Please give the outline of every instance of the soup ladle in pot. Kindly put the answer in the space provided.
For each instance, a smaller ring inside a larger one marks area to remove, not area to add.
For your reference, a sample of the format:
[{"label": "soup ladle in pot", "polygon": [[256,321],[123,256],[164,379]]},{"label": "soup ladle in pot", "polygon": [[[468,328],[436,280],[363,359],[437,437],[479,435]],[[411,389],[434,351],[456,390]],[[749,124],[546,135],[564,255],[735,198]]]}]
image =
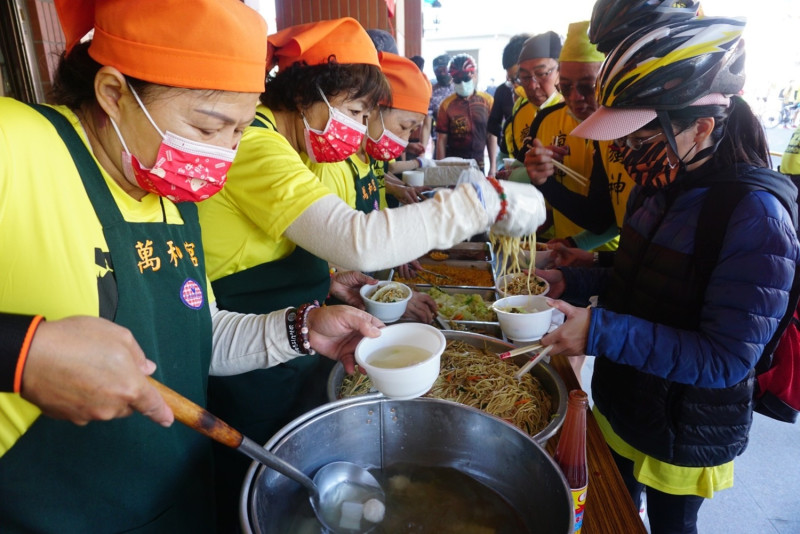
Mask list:
[{"label": "soup ladle in pot", "polygon": [[[177,420],[196,431],[224,445],[237,450],[254,460],[296,481],[306,488],[314,512],[321,524],[332,533],[367,533],[380,521],[372,522],[363,518],[363,511],[357,507],[375,499],[379,502],[379,515],[382,520],[385,495],[379,483],[368,470],[350,462],[338,461],[322,466],[315,474],[313,480],[287,461],[270,452],[197,404],[149,376],[149,381],[157,388],[174,414]],[[374,510],[371,519],[376,519]],[[353,504],[357,513],[353,514]],[[350,516],[343,519],[342,514]]]}]

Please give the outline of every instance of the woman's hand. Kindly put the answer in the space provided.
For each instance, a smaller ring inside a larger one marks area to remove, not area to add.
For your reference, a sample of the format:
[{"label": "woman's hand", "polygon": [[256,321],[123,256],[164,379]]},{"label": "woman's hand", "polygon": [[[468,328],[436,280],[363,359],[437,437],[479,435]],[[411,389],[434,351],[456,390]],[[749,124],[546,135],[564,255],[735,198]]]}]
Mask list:
[{"label": "woman's hand", "polygon": [[418,270],[422,269],[421,263],[417,260],[401,265],[395,268],[398,275],[402,278],[407,279],[411,279],[415,277]]},{"label": "woman's hand", "polygon": [[429,294],[412,291],[412,295],[402,319],[429,324],[432,322],[438,311],[438,306],[433,298]]},{"label": "woman's hand", "polygon": [[417,188],[404,185],[391,183],[386,180],[386,192],[394,197],[402,204],[409,204],[418,202],[421,200],[418,194]]},{"label": "woman's hand", "polygon": [[363,310],[364,306],[359,292],[361,287],[366,284],[373,285],[378,283],[378,280],[358,271],[342,271],[334,274],[331,280],[330,291],[331,295],[340,301]]},{"label": "woman's hand", "polygon": [[93,420],[107,420],[129,416],[136,410],[163,426],[169,426],[174,420],[173,413],[157,390],[145,378],[156,370],[156,364],[147,358],[129,330],[105,319],[85,316],[73,316],[61,320],[42,322],[36,330],[26,362],[22,379],[21,396],[37,406],[44,414],[57,419],[65,419],[82,426]]},{"label": "woman's hand", "polygon": [[577,267],[592,267],[594,264],[594,253],[577,248],[566,246],[560,243],[550,246],[549,242],[548,245],[551,250],[551,257],[556,267],[564,267],[568,266]]},{"label": "woman's hand", "polygon": [[349,306],[336,305],[314,308],[308,312],[309,341],[314,350],[332,359],[343,362],[345,371],[349,374],[353,373],[355,369],[354,348],[363,337],[380,337],[380,328],[385,326],[383,322],[368,313]]},{"label": "woman's hand", "polygon": [[553,346],[552,354],[560,354],[566,356],[581,356],[586,354],[586,350],[591,314],[590,308],[578,308],[570,305],[563,301],[548,298],[549,304],[565,314],[565,322],[554,331],[543,336],[541,341],[544,346]]}]

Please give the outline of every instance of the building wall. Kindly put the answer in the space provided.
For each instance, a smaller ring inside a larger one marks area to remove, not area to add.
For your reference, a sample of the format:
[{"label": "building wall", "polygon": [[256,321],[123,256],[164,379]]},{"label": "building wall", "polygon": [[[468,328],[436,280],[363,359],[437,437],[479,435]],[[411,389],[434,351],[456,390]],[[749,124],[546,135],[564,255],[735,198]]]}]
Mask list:
[{"label": "building wall", "polygon": [[58,21],[53,0],[25,0],[33,39],[33,53],[44,93],[47,95],[52,86],[52,80],[58,63],[58,59],[65,46],[65,38]]}]

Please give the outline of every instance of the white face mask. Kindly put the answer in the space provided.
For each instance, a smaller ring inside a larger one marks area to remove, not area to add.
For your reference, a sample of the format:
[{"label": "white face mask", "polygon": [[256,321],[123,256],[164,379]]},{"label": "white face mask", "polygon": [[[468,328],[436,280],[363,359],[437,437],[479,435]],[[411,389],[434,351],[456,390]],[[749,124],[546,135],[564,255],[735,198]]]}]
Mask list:
[{"label": "white face mask", "polygon": [[474,80],[470,80],[463,82],[454,84],[454,89],[457,94],[462,97],[466,97],[471,96],[474,92]]}]

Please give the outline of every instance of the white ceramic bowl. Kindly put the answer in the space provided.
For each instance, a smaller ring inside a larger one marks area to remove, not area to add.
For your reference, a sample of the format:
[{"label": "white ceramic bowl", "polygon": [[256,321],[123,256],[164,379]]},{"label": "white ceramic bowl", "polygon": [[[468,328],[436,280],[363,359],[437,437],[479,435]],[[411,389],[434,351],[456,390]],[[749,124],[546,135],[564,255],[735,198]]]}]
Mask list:
[{"label": "white ceramic bowl", "polygon": [[[496,290],[498,294],[502,298],[514,295],[508,294],[503,290],[506,286],[506,281],[510,282],[517,276],[527,277],[527,274],[513,273],[515,274],[507,274],[498,278],[496,284]],[[539,278],[544,283],[544,287],[543,292],[538,294],[543,296],[548,293],[550,288],[549,284],[546,280]],[[531,275],[532,282],[535,275]]]},{"label": "white ceramic bowl", "polygon": [[[542,337],[548,330],[552,321],[553,309],[547,302],[545,296],[519,295],[506,297],[498,300],[492,306],[497,315],[501,330],[510,339],[516,341],[533,341]],[[512,308],[525,309],[529,313],[512,313],[506,310]]]},{"label": "white ceramic bowl", "polygon": [[[360,294],[365,305],[366,311],[387,324],[397,321],[405,312],[412,293],[411,289],[407,286],[396,282],[382,281],[375,285],[370,285],[366,284],[360,288]],[[380,289],[389,284],[398,285],[405,293],[406,297],[402,300],[394,302],[378,302],[370,298]]]},{"label": "white ceramic bowl", "polygon": [[[355,361],[366,372],[375,388],[386,396],[395,399],[409,399],[421,396],[429,391],[439,374],[441,356],[446,346],[446,340],[442,332],[432,326],[420,323],[401,323],[383,328],[379,338],[362,338],[355,350]],[[403,347],[413,347],[425,352],[424,360],[412,362],[398,362],[409,352],[403,352]],[[388,367],[384,365],[401,365],[398,367]]]}]

